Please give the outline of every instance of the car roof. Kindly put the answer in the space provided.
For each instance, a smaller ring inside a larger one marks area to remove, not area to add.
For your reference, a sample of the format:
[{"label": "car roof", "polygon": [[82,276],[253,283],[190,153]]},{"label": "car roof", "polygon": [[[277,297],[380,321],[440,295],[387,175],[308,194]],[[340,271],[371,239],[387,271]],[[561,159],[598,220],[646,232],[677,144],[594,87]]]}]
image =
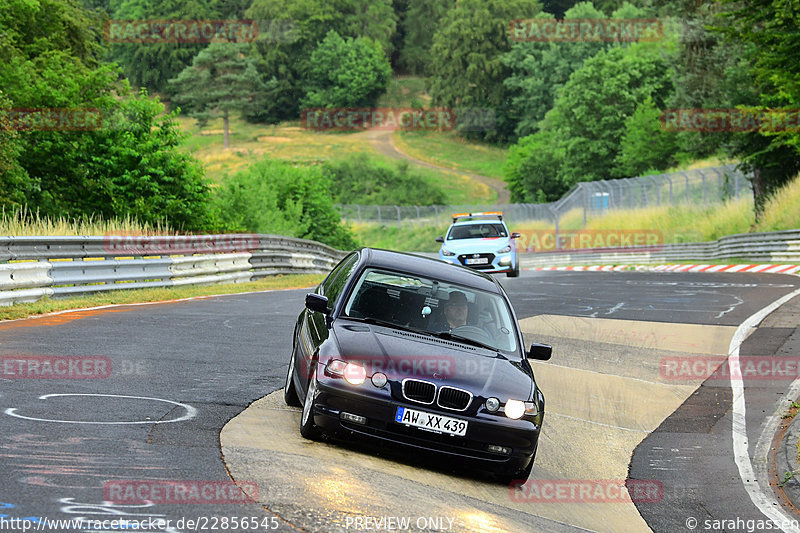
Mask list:
[{"label": "car roof", "polygon": [[480,224],[494,224],[505,225],[504,221],[496,219],[472,219],[470,220],[458,221],[451,224],[451,226],[465,225]]},{"label": "car roof", "polygon": [[436,259],[408,253],[367,247],[359,249],[362,253],[362,261],[365,266],[382,268],[414,274],[463,285],[491,292],[501,293],[499,285],[495,279],[487,274],[464,267],[444,262]]}]

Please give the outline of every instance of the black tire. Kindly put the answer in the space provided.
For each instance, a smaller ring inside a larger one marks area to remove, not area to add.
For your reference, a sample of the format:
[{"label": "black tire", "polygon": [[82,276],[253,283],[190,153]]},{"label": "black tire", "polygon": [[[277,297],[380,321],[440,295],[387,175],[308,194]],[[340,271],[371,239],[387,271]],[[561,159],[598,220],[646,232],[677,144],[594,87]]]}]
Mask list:
[{"label": "black tire", "polygon": [[512,271],[508,272],[507,273],[507,277],[519,277],[520,273],[519,260],[519,255],[515,253],[515,263]]},{"label": "black tire", "polygon": [[509,474],[500,474],[496,475],[498,481],[504,485],[509,485],[516,482],[522,484],[528,479],[532,471],[535,455],[526,467],[517,471],[517,472]]},{"label": "black tire", "polygon": [[295,359],[294,352],[293,350],[287,372],[287,376],[284,388],[284,398],[286,405],[294,407],[301,407],[302,405],[299,399],[294,382],[294,371]]},{"label": "black tire", "polygon": [[300,424],[300,432],[303,437],[310,440],[320,440],[322,435],[321,432],[314,423],[313,410],[317,384],[316,377],[316,372],[314,368],[311,372],[312,377],[310,381],[303,406]]}]

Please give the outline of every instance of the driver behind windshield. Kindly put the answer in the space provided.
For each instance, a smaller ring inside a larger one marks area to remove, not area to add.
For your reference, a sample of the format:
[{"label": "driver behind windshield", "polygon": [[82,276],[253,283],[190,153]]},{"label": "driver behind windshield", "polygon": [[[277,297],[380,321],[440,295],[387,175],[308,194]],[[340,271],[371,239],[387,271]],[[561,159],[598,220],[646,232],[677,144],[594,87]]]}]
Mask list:
[{"label": "driver behind windshield", "polygon": [[468,308],[468,304],[466,296],[462,291],[454,291],[450,293],[449,298],[444,304],[444,313],[447,324],[451,330],[458,327],[467,325]]}]

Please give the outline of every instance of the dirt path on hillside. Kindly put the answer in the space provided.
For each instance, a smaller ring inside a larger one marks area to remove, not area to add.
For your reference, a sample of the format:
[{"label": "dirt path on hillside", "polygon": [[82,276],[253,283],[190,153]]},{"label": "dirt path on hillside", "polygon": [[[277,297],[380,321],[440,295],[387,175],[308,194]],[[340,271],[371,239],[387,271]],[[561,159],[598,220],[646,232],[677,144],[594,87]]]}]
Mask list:
[{"label": "dirt path on hillside", "polygon": [[387,157],[398,160],[404,160],[419,166],[447,173],[462,175],[485,185],[497,193],[497,200],[493,203],[498,204],[506,204],[510,203],[510,194],[504,181],[494,178],[457,170],[436,165],[413,157],[401,151],[393,142],[391,130],[386,130],[372,129],[364,133],[377,152]]}]

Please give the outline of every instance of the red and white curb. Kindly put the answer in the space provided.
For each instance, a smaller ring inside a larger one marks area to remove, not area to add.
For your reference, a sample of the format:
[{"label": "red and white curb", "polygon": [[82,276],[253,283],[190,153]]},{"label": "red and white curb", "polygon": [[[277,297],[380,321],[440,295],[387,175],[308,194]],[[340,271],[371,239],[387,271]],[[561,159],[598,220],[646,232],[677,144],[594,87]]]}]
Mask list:
[{"label": "red and white curb", "polygon": [[679,272],[724,272],[747,273],[763,273],[796,274],[800,273],[800,265],[749,264],[721,265],[697,264],[683,264],[679,265],[612,265],[578,266],[548,267],[531,267],[526,270],[545,271],[632,271]]}]

